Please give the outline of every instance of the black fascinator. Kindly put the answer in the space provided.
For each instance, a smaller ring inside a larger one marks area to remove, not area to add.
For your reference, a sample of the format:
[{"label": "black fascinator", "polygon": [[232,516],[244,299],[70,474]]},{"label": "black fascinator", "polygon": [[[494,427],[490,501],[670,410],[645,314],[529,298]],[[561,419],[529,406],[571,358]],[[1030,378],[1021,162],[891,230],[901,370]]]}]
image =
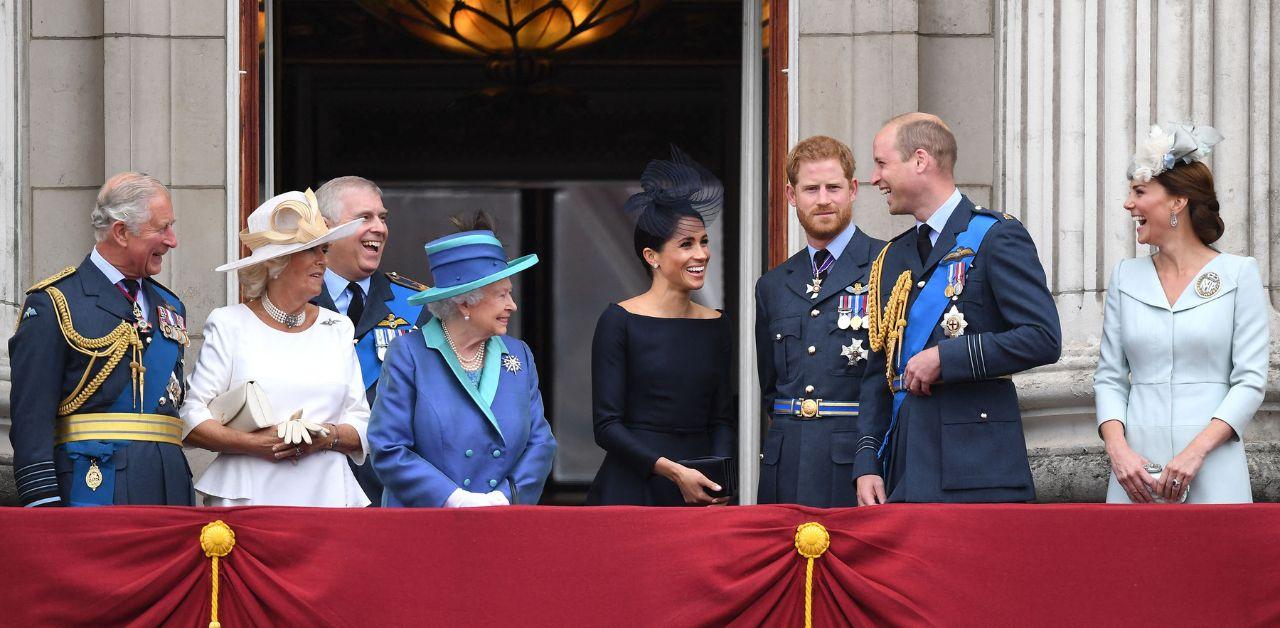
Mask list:
[{"label": "black fascinator", "polygon": [[711,223],[722,209],[724,193],[722,184],[716,177],[678,148],[671,145],[671,160],[651,160],[640,177],[640,184],[643,191],[630,197],[623,207],[625,212],[636,215],[637,229],[661,241],[671,238],[680,227],[680,220],[685,217],[699,218],[704,226]]}]

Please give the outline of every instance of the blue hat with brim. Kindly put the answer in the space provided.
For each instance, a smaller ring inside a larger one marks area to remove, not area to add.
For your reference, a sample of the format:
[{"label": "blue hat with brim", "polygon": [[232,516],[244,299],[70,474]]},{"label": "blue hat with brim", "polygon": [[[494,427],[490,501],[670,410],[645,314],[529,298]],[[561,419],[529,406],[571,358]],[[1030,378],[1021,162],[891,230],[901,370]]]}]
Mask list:
[{"label": "blue hat with brim", "polygon": [[508,261],[501,244],[492,231],[484,230],[474,230],[461,232],[440,238],[426,244],[425,249],[435,285],[408,298],[409,305],[421,305],[463,294],[513,275],[534,265],[539,261],[536,254],[527,255]]}]

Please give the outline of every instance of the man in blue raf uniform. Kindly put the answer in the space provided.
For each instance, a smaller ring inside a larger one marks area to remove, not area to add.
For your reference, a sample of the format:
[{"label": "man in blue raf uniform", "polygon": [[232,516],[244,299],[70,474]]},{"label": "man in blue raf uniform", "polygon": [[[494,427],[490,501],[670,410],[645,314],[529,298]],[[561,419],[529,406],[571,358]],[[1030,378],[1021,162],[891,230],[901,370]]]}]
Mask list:
[{"label": "man in blue raf uniform", "polygon": [[818,507],[852,506],[855,500],[853,462],[858,440],[854,422],[859,412],[858,397],[867,354],[865,321],[868,292],[867,274],[872,257],[884,243],[867,236],[852,223],[852,206],[857,190],[854,158],[848,146],[830,137],[815,136],[798,143],[788,156],[786,193],[804,230],[809,246],[760,278],[756,287],[756,346],[764,412],[771,418],[763,449],[758,503],[796,503]]},{"label": "man in blue raf uniform", "polygon": [[[392,340],[416,329],[430,317],[425,307],[408,305],[407,298],[427,288],[422,284],[393,272],[378,272],[388,236],[387,209],[383,206],[381,189],[373,182],[357,176],[344,176],[326,182],[316,193],[321,212],[332,226],[364,217],[363,226],[352,236],[333,242],[327,255],[328,267],[325,273],[325,288],[313,303],[348,316],[356,328],[354,339],[370,407],[374,403],[383,360]],[[370,460],[367,456],[363,465],[351,463],[355,476],[373,505],[381,504],[383,487],[373,470]]]},{"label": "man in blue raf uniform", "polygon": [[915,216],[917,226],[893,239],[872,264],[871,359],[863,380],[856,461],[858,505],[898,502],[1006,502],[1034,500],[1035,493],[1027,459],[1018,401],[1011,374],[1056,361],[1060,354],[1060,321],[1033,243],[1025,227],[1011,216],[977,207],[955,187],[953,169],[957,153],[954,136],[940,118],[912,112],[890,120],[873,140],[875,167],[870,181],[886,195],[891,214]]},{"label": "man in blue raf uniform", "polygon": [[177,246],[170,193],[156,178],[128,171],[111,178],[101,187],[91,218],[98,244],[78,267],[69,267],[29,288],[9,350],[13,368],[11,400],[15,480],[20,499],[25,506],[140,504],[194,505],[190,470],[181,449],[182,422],[177,415],[185,391],[182,360],[188,342],[184,306],[175,294],[150,278],[161,271],[163,255]]}]

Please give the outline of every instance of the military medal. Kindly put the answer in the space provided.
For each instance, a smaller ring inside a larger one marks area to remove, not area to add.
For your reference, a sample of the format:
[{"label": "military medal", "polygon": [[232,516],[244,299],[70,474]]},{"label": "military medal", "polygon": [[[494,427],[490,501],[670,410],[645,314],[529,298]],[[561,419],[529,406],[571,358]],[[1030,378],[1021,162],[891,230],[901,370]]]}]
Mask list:
[{"label": "military medal", "polygon": [[143,310],[137,301],[133,301],[133,315],[135,319],[135,326],[139,334],[146,334],[150,332],[152,328],[151,324],[145,320]]},{"label": "military medal", "polygon": [[855,331],[863,328],[866,323],[866,305],[867,301],[866,290],[862,289],[861,291],[854,294],[853,301],[853,314],[850,327]]},{"label": "military medal", "polygon": [[806,285],[806,294],[812,299],[816,299],[821,288],[821,279],[817,277],[814,277],[811,283]]},{"label": "military medal", "polygon": [[967,268],[962,259],[953,263],[948,266],[948,275],[947,284],[944,293],[947,298],[953,298],[958,296],[963,292],[965,279],[966,269]]},{"label": "military medal", "polygon": [[91,459],[90,467],[85,477],[86,484],[91,490],[96,491],[101,485],[103,481],[103,477],[97,463],[97,459]]},{"label": "military medal", "polygon": [[520,371],[522,366],[519,360],[516,356],[509,354],[505,354],[502,358],[502,365],[504,369],[511,373],[516,373]]},{"label": "military medal", "polygon": [[[171,373],[169,382],[166,387],[166,391],[169,402],[176,408],[181,405],[182,397],[182,386],[181,382],[175,373]],[[162,397],[161,401],[165,401]]]},{"label": "military medal", "polygon": [[867,349],[863,345],[862,340],[850,338],[850,345],[841,345],[841,356],[847,359],[847,366],[855,366],[860,362],[866,360],[868,353]]},{"label": "military medal", "polygon": [[377,357],[379,361],[384,361],[386,352],[392,339],[392,330],[382,327],[375,327],[373,331],[375,335],[375,341]]},{"label": "military medal", "polygon": [[1196,279],[1195,286],[1196,293],[1202,298],[1208,298],[1217,293],[1221,286],[1221,280],[1218,274],[1214,272],[1207,272]]},{"label": "military medal", "polygon": [[838,317],[837,325],[839,329],[844,330],[849,329],[852,323],[853,305],[852,306],[853,296],[848,294],[843,294],[839,296],[837,309]]},{"label": "military medal", "polygon": [[963,335],[968,324],[963,315],[954,304],[949,311],[944,315],[941,325],[945,335],[949,338],[955,338]]},{"label": "military medal", "polygon": [[822,274],[828,271],[834,263],[836,258],[834,256],[830,256],[823,262],[821,266],[813,265],[813,278],[811,283],[806,286],[806,294],[812,299],[816,299],[821,289],[822,283]]}]

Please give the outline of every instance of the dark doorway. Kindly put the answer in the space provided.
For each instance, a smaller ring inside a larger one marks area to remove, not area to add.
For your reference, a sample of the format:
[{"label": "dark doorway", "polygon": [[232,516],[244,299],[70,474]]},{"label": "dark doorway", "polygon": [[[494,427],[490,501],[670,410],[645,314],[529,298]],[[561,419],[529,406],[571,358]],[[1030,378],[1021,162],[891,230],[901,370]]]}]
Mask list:
[{"label": "dark doorway", "polygon": [[591,437],[590,346],[595,320],[606,304],[641,292],[649,284],[631,250],[631,224],[620,208],[648,160],[667,157],[669,144],[678,145],[724,181],[726,208],[711,235],[717,242],[710,280],[698,299],[732,313],[740,290],[736,276],[737,248],[731,236],[737,233],[740,142],[742,6],[737,0],[668,1],[638,23],[599,43],[554,58],[552,75],[533,89],[513,89],[488,75],[483,59],[447,53],[378,19],[351,0],[276,0],[273,4],[274,85],[274,191],[315,187],[331,177],[357,173],[382,185],[393,228],[383,266],[429,283],[422,243],[451,231],[447,216],[481,208],[497,216],[508,256],[537,252],[542,262],[518,278],[521,311],[511,332],[528,342],[536,355],[547,414],[561,447],[542,503],[579,504],[602,456]]}]

